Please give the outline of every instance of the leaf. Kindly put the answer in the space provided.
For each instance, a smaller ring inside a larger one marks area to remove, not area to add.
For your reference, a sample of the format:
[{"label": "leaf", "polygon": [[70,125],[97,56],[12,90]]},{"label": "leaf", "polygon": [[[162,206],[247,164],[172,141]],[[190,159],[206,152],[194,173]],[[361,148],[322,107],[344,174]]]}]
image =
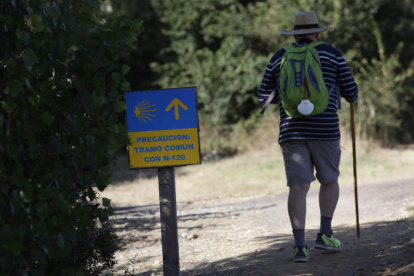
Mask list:
[{"label": "leaf", "polygon": [[29,44],[30,42],[30,34],[27,32],[22,31],[20,34],[17,34],[17,31],[16,33],[18,36],[19,40],[26,44]]},{"label": "leaf", "polygon": [[15,97],[19,95],[23,90],[23,88],[20,82],[16,79],[14,79],[12,83],[11,88],[12,88],[10,92],[10,95]]},{"label": "leaf", "polygon": [[91,201],[93,201],[96,197],[96,192],[91,188],[89,188],[88,191],[88,196]]},{"label": "leaf", "polygon": [[106,148],[108,154],[111,155],[112,155],[119,151],[121,146],[120,145],[118,142],[118,141],[113,133],[109,133],[107,140],[108,140]]},{"label": "leaf", "polygon": [[121,22],[120,21],[120,26],[123,27],[131,27],[133,22],[130,20],[126,18],[123,18]]},{"label": "leaf", "polygon": [[39,14],[34,13],[27,17],[26,16],[27,25],[38,32],[40,32],[44,29],[45,25],[45,23],[41,15]]},{"label": "leaf", "polygon": [[124,92],[129,91],[131,90],[130,85],[131,84],[127,81],[126,81],[122,83],[121,86],[121,91]]},{"label": "leaf", "polygon": [[95,179],[96,185],[99,190],[102,191],[112,182],[112,171],[108,171],[103,173],[101,172]]},{"label": "leaf", "polygon": [[129,44],[130,43],[136,42],[137,40],[137,34],[132,30],[130,30],[125,33],[125,42]]},{"label": "leaf", "polygon": [[123,111],[127,109],[127,107],[126,103],[122,101],[123,102],[118,102],[116,105],[115,109],[118,113]]},{"label": "leaf", "polygon": [[27,49],[24,54],[23,58],[25,66],[30,70],[31,70],[33,65],[38,61],[38,58],[33,50],[29,49]]},{"label": "leaf", "polygon": [[52,124],[55,118],[55,116],[54,116],[49,112],[45,110],[44,109],[41,113],[40,117],[43,122],[44,122],[46,126],[48,126]]},{"label": "leaf", "polygon": [[109,208],[110,206],[110,202],[111,200],[107,198],[103,197],[105,198],[102,198],[103,204],[104,206]]},{"label": "leaf", "polygon": [[38,205],[37,211],[39,215],[39,217],[43,218],[44,219],[48,218],[49,216],[49,207],[46,203],[42,203],[42,205],[41,203],[39,207]]},{"label": "leaf", "polygon": [[24,191],[20,191],[20,196],[23,200],[24,202],[29,203],[30,201],[30,196],[26,193]]},{"label": "leaf", "polygon": [[110,216],[114,215],[114,209],[111,207],[109,207],[108,210],[108,215]]},{"label": "leaf", "polygon": [[100,95],[98,94],[102,94],[105,89],[105,81],[104,77],[101,76],[101,77],[94,78],[92,82],[93,84],[94,93]]},{"label": "leaf", "polygon": [[98,107],[103,105],[108,102],[107,101],[106,97],[103,94],[99,95],[95,95],[95,94],[90,97],[92,98],[90,98],[94,107]]},{"label": "leaf", "polygon": [[25,78],[25,82],[27,87],[28,87],[29,90],[31,90],[32,86],[31,88],[31,84],[29,80],[30,79]]},{"label": "leaf", "polygon": [[131,67],[128,66],[124,64],[122,66],[122,71],[121,71],[124,76],[127,75],[131,68]]},{"label": "leaf", "polygon": [[122,80],[122,78],[123,78],[121,74],[117,73],[112,73],[112,79],[114,82],[119,84]]},{"label": "leaf", "polygon": [[99,221],[102,223],[104,223],[108,221],[108,212],[105,211],[101,209],[99,209],[98,212]]}]

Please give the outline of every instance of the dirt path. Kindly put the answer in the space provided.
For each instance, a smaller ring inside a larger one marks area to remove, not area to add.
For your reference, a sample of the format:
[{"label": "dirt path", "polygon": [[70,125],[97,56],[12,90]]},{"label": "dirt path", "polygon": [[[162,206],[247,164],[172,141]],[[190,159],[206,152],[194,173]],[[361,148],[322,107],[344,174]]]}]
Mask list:
[{"label": "dirt path", "polygon": [[[334,235],[343,242],[343,251],[333,254],[313,250],[314,242],[319,225],[318,190],[309,190],[307,206],[308,210],[306,235],[308,246],[311,250],[311,260],[305,264],[295,264],[290,261],[293,240],[286,208],[287,193],[273,196],[178,204],[178,221],[181,271],[183,276],[192,275],[328,275],[414,275],[414,197],[414,179],[403,180],[361,185],[359,191],[361,238],[356,238],[354,192],[353,187],[343,187],[333,222]],[[161,237],[158,205],[117,208],[111,222],[116,229],[120,240],[120,249],[117,253],[118,264],[113,275],[124,275],[126,271],[132,275],[162,275]]]}]

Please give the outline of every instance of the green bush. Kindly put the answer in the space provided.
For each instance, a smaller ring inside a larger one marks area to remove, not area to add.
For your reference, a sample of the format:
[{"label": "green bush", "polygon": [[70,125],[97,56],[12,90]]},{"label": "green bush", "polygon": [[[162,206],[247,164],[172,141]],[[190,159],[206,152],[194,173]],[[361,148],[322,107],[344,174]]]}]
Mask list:
[{"label": "green bush", "polygon": [[[112,181],[109,165],[115,154],[129,143],[126,127],[120,119],[126,107],[122,92],[130,89],[125,77],[129,70],[128,66],[119,64],[119,60],[129,51],[129,44],[135,42],[142,23],[121,18],[102,22],[95,15],[100,4],[97,0],[80,1],[68,0],[54,1],[36,0],[24,1],[8,0],[0,4],[0,142],[0,275],[98,275],[100,269],[112,267],[114,249],[102,248],[102,238],[110,245],[114,239],[110,229],[98,226],[98,221],[105,223],[113,211],[107,198],[102,201],[104,206],[98,205],[95,187],[102,191]],[[83,264],[72,260],[82,258]],[[96,248],[104,249],[97,255]]]},{"label": "green bush", "polygon": [[65,262],[58,260],[56,264],[60,265],[65,264],[65,266],[75,267],[83,271],[86,276],[97,276],[102,275],[102,272],[111,269],[116,263],[114,254],[117,249],[117,245],[116,240],[117,236],[112,228],[111,228],[105,223],[104,226],[98,229],[89,232],[85,238],[76,242],[73,246],[73,252],[71,257],[67,258]]}]

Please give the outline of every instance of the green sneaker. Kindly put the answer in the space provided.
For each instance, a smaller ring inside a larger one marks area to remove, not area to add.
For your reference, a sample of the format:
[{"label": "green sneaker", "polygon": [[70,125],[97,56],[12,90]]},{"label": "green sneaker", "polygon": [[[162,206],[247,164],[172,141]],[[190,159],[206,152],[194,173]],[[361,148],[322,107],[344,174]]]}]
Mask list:
[{"label": "green sneaker", "polygon": [[305,247],[302,246],[295,246],[293,250],[292,259],[295,262],[308,262],[308,261],[310,257],[310,253],[306,245]]},{"label": "green sneaker", "polygon": [[331,236],[329,237],[324,234],[318,233],[317,235],[316,244],[315,248],[318,249],[330,250],[335,251],[339,251],[341,248],[341,242],[337,239],[334,238],[333,233],[331,230]]}]

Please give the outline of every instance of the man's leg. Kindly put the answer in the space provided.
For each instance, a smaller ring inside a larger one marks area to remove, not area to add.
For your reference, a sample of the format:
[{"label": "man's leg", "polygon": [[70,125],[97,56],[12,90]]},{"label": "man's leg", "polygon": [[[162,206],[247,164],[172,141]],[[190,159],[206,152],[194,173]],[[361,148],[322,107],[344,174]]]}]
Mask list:
[{"label": "man's leg", "polygon": [[320,207],[321,217],[320,231],[317,236],[315,248],[329,250],[341,250],[341,242],[332,235],[331,224],[332,218],[338,201],[339,195],[339,189],[338,180],[334,181],[327,184],[321,185],[319,195],[319,203]]},{"label": "man's leg", "polygon": [[312,160],[309,149],[305,141],[297,140],[292,140],[281,143],[281,147],[284,160],[287,180],[287,185],[289,186],[288,211],[293,231],[295,242],[295,246],[293,250],[292,260],[295,262],[307,262],[310,257],[310,252],[306,246],[304,230],[305,226],[306,210],[306,196],[310,186],[310,183],[315,180]]},{"label": "man's leg", "polygon": [[332,250],[336,251],[341,249],[341,242],[332,235],[331,224],[332,218],[338,201],[339,195],[339,189],[338,180],[336,180],[327,184],[322,184],[320,188],[319,197],[319,201],[321,216],[320,232],[317,236],[315,248],[319,249]]},{"label": "man's leg", "polygon": [[334,212],[338,201],[339,195],[339,189],[338,180],[336,180],[332,182],[327,184],[321,185],[319,193],[319,204],[320,206],[321,216],[329,217],[333,217]]},{"label": "man's leg", "polygon": [[338,176],[339,178],[339,168],[341,152],[340,144],[340,140],[335,140],[329,141],[309,141],[308,143],[311,150],[312,158],[314,162],[316,170],[316,176],[321,184],[319,195],[319,199],[321,218],[320,233],[317,234],[316,244],[315,248],[331,250],[340,250],[341,246],[341,242],[333,237],[331,230],[331,222],[338,201],[339,193]]},{"label": "man's leg", "polygon": [[289,186],[288,211],[293,231],[295,239],[295,246],[306,246],[304,235],[305,224],[306,214],[306,196],[310,186],[310,182],[306,184]]},{"label": "man's leg", "polygon": [[319,193],[319,203],[321,216],[321,220],[320,233],[324,234],[329,237],[331,234],[331,221],[338,201],[339,195],[339,189],[338,180],[336,180],[327,184],[321,185]]}]

